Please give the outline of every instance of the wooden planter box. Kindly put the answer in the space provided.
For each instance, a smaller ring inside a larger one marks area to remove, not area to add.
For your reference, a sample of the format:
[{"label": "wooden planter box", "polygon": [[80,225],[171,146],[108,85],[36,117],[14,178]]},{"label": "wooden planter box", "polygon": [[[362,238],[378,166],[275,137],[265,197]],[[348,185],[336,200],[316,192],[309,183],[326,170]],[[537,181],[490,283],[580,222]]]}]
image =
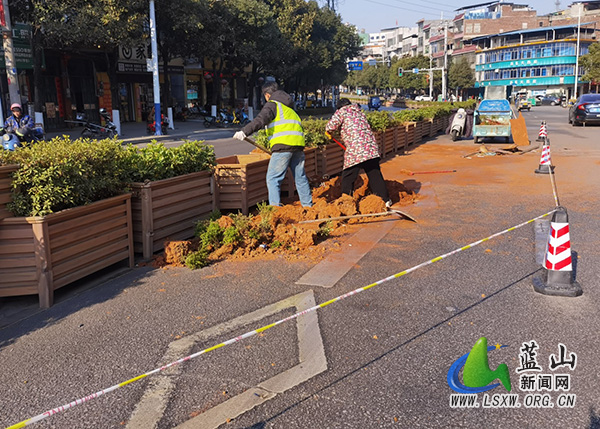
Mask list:
[{"label": "wooden planter box", "polygon": [[443,127],[443,118],[441,117],[437,117],[435,118],[434,119],[433,126],[435,133],[436,134],[442,132],[442,134],[445,130]]},{"label": "wooden planter box", "polygon": [[391,156],[395,153],[396,149],[396,140],[397,126],[392,128],[387,128],[383,134],[381,150],[382,155],[382,159],[387,158]]},{"label": "wooden planter box", "polygon": [[317,158],[317,175],[321,178],[328,178],[340,173],[343,169],[344,159],[344,151],[340,146],[334,143],[319,147],[316,154]]},{"label": "wooden planter box", "polygon": [[395,136],[395,153],[404,153],[407,146],[407,126],[403,125],[404,126],[397,126]]},{"label": "wooden planter box", "polygon": [[125,194],[82,206],[39,217],[13,217],[0,220],[0,296],[12,296],[38,294],[41,307],[48,307],[52,305],[55,290],[116,263],[128,259],[130,268],[134,262],[131,214],[131,194]]},{"label": "wooden planter box", "polygon": [[419,122],[415,122],[414,139],[414,143],[418,143],[421,142],[423,134],[423,121],[417,121]]},{"label": "wooden planter box", "polygon": [[131,203],[132,207],[133,235],[134,249],[136,253],[142,253],[144,259],[149,259],[156,252],[164,248],[164,240],[183,240],[194,236],[195,223],[201,218],[206,217],[216,208],[213,190],[213,174],[209,171],[201,171],[172,178],[144,183],[132,183],[133,194]]},{"label": "wooden planter box", "polygon": [[8,217],[12,217],[12,214],[6,210],[6,204],[11,202],[12,178],[12,173],[19,169],[19,165],[7,165],[5,166],[0,166],[0,220]]},{"label": "wooden planter box", "polygon": [[432,134],[431,129],[432,131],[432,120],[428,119],[427,119],[420,121],[421,125],[421,135],[424,139],[426,137],[430,137]]},{"label": "wooden planter box", "polygon": [[[306,175],[310,182],[318,182],[320,178],[317,173],[317,150],[319,149],[312,147],[314,148],[307,148],[304,150],[305,156],[305,171]],[[297,195],[297,191],[295,187],[295,180],[290,169],[289,168],[283,181],[281,187],[281,191],[286,193],[288,197],[289,196]]]},{"label": "wooden planter box", "polygon": [[416,141],[416,137],[417,131],[416,133],[417,123],[415,122],[409,122],[404,124],[406,135],[406,145],[405,147],[407,148],[415,144],[417,140]]},{"label": "wooden planter box", "polygon": [[450,121],[450,116],[445,116],[443,117],[442,118],[442,132],[446,133],[445,132],[449,125]]},{"label": "wooden planter box", "polygon": [[384,137],[385,131],[383,132],[373,132],[375,137],[376,142],[378,147],[378,152],[381,159],[385,158],[384,157]]},{"label": "wooden planter box", "polygon": [[250,207],[260,202],[268,200],[268,192],[266,184],[266,174],[270,157],[266,154],[251,154],[247,155],[237,155],[217,159],[217,164],[214,175],[215,179],[215,194],[216,206],[220,209],[241,210],[243,214],[248,215]]}]

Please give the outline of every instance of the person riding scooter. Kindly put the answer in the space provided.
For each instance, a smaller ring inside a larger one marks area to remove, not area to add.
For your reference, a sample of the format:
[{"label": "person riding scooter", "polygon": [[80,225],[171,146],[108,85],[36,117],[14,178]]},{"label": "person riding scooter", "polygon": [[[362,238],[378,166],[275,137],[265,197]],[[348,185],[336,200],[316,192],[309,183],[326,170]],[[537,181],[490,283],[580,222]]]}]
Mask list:
[{"label": "person riding scooter", "polygon": [[12,115],[5,121],[4,126],[0,131],[0,135],[3,135],[7,133],[12,133],[16,134],[21,142],[31,140],[38,140],[43,138],[43,133],[40,133],[35,127],[33,119],[28,115],[23,115],[22,106],[17,103],[13,103],[11,106]]}]

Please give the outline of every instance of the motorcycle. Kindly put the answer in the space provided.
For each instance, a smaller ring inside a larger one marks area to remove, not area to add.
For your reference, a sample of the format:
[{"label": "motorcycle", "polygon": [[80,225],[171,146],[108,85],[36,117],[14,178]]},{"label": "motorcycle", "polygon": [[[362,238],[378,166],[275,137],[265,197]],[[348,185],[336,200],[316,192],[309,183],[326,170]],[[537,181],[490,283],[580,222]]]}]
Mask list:
[{"label": "motorcycle", "polygon": [[250,122],[250,120],[247,113],[242,109],[236,109],[233,114],[233,123],[236,124],[241,125],[245,125]]},{"label": "motorcycle", "polygon": [[234,123],[234,115],[225,109],[220,109],[217,113],[216,117],[208,115],[204,117],[204,126],[207,128],[211,127],[213,124],[219,127],[227,127]]},{"label": "motorcycle", "polygon": [[459,108],[454,117],[452,121],[450,133],[452,141],[455,141],[464,134],[466,122],[467,114],[465,108]]},{"label": "motorcycle", "polygon": [[37,127],[29,131],[24,129],[20,129],[8,131],[1,127],[0,132],[3,150],[13,151],[17,148],[22,147],[24,142],[38,142],[44,140],[45,136],[43,128]]},{"label": "motorcycle", "polygon": [[76,121],[64,121],[67,122],[83,123],[84,127],[80,137],[87,138],[99,138],[97,139],[112,138],[118,136],[116,124],[113,123],[106,109],[102,108],[99,110],[100,116],[106,121],[104,126],[90,122],[85,113],[76,113]]}]

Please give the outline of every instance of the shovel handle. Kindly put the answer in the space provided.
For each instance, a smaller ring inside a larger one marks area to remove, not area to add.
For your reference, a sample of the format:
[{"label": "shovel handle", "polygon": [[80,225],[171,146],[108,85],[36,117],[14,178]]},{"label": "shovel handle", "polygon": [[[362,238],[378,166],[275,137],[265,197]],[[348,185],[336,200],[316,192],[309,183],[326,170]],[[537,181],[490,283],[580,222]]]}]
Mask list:
[{"label": "shovel handle", "polygon": [[346,147],[336,139],[328,133],[325,133],[327,137],[334,141],[336,143],[344,150],[346,150]]},{"label": "shovel handle", "polygon": [[257,143],[256,142],[255,140],[250,138],[251,137],[246,137],[244,140],[257,148],[270,155],[271,155],[271,152],[267,149]]}]

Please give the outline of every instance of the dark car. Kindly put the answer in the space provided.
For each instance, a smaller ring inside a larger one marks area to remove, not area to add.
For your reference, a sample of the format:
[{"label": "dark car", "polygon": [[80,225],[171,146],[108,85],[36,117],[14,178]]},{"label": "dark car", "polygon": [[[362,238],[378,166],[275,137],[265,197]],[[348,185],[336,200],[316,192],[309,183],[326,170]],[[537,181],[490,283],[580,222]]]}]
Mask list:
[{"label": "dark car", "polygon": [[576,126],[589,123],[600,123],[600,94],[584,94],[579,97],[573,106],[570,107],[569,112],[569,122]]},{"label": "dark car", "polygon": [[373,96],[369,98],[368,103],[368,109],[371,110],[376,110],[376,111],[381,107],[382,103],[380,97],[376,96]]},{"label": "dark car", "polygon": [[561,101],[559,97],[553,96],[544,96],[546,97],[542,97],[537,100],[537,104],[544,105],[551,105],[553,106],[562,104],[561,103]]}]

